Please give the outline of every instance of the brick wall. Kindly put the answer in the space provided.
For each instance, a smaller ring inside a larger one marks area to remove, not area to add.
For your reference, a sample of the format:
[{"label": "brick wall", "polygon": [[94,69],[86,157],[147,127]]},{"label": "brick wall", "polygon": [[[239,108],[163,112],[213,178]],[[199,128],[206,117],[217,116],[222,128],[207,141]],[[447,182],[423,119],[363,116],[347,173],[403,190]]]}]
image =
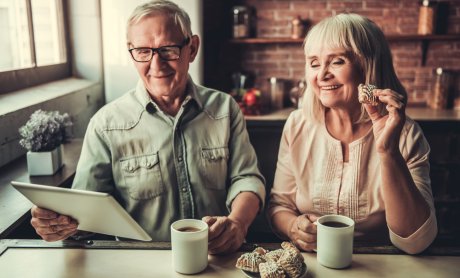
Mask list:
[{"label": "brick wall", "polygon": [[[344,12],[352,12],[367,16],[381,27],[386,34],[396,34],[409,35],[417,33],[419,8],[420,1],[410,0],[369,0],[365,1],[349,0],[345,1],[333,0],[247,0],[243,1],[232,1],[231,5],[243,4],[254,7],[257,14],[257,37],[288,37],[291,31],[290,23],[293,18],[298,15],[313,24],[328,16]],[[424,105],[432,92],[435,77],[433,72],[435,68],[440,67],[460,72],[460,40],[447,40],[429,42],[426,60],[426,64],[422,66],[422,43],[418,41],[390,41],[395,67],[398,75],[409,93],[409,106]],[[255,75],[255,86],[266,90],[268,86],[268,77],[275,76],[297,82],[304,74],[304,58],[301,44],[285,44],[232,45],[220,55],[220,67],[225,67],[226,76],[220,76],[227,79],[231,71],[242,70]],[[447,26],[442,32],[450,34],[460,34],[460,0],[441,1],[448,5]],[[228,84],[228,80],[220,82],[211,78],[210,83],[216,87],[227,89],[222,83]],[[456,79],[453,94],[460,93],[460,82]],[[223,8],[229,9],[229,4]]]}]

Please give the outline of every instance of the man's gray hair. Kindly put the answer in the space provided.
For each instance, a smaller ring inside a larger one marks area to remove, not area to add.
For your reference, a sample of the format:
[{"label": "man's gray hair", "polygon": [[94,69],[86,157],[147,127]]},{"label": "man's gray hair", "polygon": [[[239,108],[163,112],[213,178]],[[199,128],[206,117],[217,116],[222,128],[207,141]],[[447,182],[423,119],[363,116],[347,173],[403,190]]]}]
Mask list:
[{"label": "man's gray hair", "polygon": [[132,25],[136,24],[141,20],[146,17],[157,15],[165,15],[170,17],[174,19],[175,23],[179,26],[185,38],[193,36],[192,35],[190,18],[186,11],[173,2],[165,0],[158,0],[154,1],[151,1],[141,5],[137,6],[130,16],[127,22],[127,39],[128,37],[129,29]]}]

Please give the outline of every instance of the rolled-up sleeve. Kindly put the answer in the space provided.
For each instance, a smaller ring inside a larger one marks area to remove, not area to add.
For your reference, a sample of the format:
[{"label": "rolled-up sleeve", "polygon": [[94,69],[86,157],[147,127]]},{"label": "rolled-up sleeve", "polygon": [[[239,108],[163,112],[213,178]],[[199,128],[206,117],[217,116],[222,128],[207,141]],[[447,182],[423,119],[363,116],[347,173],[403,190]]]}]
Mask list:
[{"label": "rolled-up sleeve", "polygon": [[258,168],[256,153],[250,142],[248,133],[246,129],[246,125],[244,117],[236,102],[231,101],[232,109],[230,127],[231,131],[229,142],[229,149],[230,153],[229,164],[229,174],[230,184],[228,191],[226,202],[226,206],[230,212],[232,202],[239,193],[244,192],[252,192],[258,196],[261,203],[260,210],[261,212],[264,206],[266,193],[265,186],[265,180]]},{"label": "rolled-up sleeve", "polygon": [[429,217],[421,227],[411,235],[405,238],[401,237],[395,233],[390,229],[390,240],[396,247],[409,254],[417,254],[421,252],[427,248],[432,242],[436,236],[437,232],[437,226],[436,217],[433,210],[432,210]]}]

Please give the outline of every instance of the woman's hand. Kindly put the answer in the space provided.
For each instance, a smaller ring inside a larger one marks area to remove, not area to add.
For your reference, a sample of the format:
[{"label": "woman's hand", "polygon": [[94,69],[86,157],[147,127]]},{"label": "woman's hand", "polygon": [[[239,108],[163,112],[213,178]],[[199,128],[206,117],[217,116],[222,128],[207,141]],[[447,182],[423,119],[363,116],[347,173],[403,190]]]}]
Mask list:
[{"label": "woman's hand", "polygon": [[317,229],[315,221],[319,218],[313,215],[308,215],[304,214],[297,217],[292,223],[289,232],[289,237],[292,243],[300,249],[304,251],[312,251],[316,249],[317,237]]},{"label": "woman's hand", "polygon": [[390,153],[399,151],[399,140],[400,134],[405,122],[405,99],[403,95],[389,89],[374,89],[373,93],[382,103],[386,104],[386,108],[388,112],[388,115],[382,115],[378,112],[377,108],[368,104],[363,104],[373,124],[373,131],[376,141],[377,153]]}]

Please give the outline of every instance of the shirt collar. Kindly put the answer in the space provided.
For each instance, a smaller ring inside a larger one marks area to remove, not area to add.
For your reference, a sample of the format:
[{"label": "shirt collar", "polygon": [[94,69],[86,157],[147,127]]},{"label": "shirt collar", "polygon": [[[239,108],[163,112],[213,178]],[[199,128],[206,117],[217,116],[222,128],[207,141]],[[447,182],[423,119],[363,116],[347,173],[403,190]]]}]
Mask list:
[{"label": "shirt collar", "polygon": [[[152,100],[141,79],[139,79],[136,86],[135,93],[137,99],[141,104],[147,111],[152,113],[158,111],[159,109],[156,103]],[[188,105],[188,103],[195,103],[199,108],[201,110],[203,106],[203,101],[200,95],[198,94],[197,87],[189,75],[187,80],[186,89],[186,96],[183,101],[182,105]]]}]

